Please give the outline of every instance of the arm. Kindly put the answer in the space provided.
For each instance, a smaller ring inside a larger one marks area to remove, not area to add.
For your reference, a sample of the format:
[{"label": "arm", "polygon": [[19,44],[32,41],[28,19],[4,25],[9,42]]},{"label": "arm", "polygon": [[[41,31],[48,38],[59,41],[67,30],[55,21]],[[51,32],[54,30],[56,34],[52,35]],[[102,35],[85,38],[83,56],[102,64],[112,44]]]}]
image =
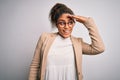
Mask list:
[{"label": "arm", "polygon": [[99,34],[97,27],[94,22],[92,18],[89,17],[89,18],[81,16],[77,16],[73,15],[72,17],[77,21],[85,25],[86,28],[88,29],[91,40],[91,44],[86,43],[82,41],[82,48],[83,54],[93,55],[98,54],[103,52],[105,48],[102,40],[100,35]]},{"label": "arm", "polygon": [[40,67],[40,52],[44,39],[43,41],[44,37],[43,39],[44,35],[41,35],[37,43],[34,54],[32,62],[30,66],[29,79],[30,80],[37,80]]},{"label": "arm", "polygon": [[82,46],[83,54],[87,54],[92,55],[102,53],[105,49],[104,44],[100,35],[99,34],[97,27],[94,22],[92,18],[89,17],[86,22],[83,23],[86,27],[88,29],[91,40],[91,44],[86,43],[82,41]]}]

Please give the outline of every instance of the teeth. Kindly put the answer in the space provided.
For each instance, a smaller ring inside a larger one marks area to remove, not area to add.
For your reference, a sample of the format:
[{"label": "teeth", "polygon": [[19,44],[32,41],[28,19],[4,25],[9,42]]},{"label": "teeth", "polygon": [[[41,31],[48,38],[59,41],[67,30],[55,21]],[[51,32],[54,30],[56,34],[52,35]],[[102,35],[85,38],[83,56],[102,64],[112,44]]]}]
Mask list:
[{"label": "teeth", "polygon": [[71,31],[66,30],[63,32],[68,33]]},{"label": "teeth", "polygon": [[66,31],[64,32],[68,32],[70,31]]}]

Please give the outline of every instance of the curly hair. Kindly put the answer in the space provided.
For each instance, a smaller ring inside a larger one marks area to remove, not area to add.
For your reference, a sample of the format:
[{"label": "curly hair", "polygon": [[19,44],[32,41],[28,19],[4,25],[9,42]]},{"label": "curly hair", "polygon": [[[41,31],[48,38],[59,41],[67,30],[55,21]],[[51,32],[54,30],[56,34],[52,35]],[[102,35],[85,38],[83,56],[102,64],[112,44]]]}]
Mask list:
[{"label": "curly hair", "polygon": [[57,21],[62,14],[67,13],[71,14],[72,16],[74,14],[73,11],[64,4],[58,3],[56,3],[51,9],[49,15],[50,20],[52,25],[53,26],[51,27],[56,26]]}]

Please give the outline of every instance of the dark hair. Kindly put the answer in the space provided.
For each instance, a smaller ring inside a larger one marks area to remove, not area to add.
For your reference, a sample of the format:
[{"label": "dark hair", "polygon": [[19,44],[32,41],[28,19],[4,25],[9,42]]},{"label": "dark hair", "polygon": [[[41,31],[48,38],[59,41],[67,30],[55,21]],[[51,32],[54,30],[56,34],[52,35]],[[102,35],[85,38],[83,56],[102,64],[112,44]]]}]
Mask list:
[{"label": "dark hair", "polygon": [[68,13],[73,15],[74,14],[72,10],[65,5],[60,3],[56,3],[52,8],[50,11],[49,17],[52,25],[52,27],[56,25],[57,21],[62,14],[64,13]]}]

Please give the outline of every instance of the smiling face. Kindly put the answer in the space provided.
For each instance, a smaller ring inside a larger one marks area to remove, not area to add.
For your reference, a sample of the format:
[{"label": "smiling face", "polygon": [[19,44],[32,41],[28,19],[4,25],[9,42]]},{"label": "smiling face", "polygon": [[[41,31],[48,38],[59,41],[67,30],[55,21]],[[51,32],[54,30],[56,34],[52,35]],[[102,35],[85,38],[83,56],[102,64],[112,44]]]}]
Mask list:
[{"label": "smiling face", "polygon": [[58,19],[57,24],[56,24],[60,35],[65,38],[71,37],[70,36],[71,34],[73,29],[74,23],[75,23],[73,19],[68,16],[71,14],[65,13],[61,15]]}]

